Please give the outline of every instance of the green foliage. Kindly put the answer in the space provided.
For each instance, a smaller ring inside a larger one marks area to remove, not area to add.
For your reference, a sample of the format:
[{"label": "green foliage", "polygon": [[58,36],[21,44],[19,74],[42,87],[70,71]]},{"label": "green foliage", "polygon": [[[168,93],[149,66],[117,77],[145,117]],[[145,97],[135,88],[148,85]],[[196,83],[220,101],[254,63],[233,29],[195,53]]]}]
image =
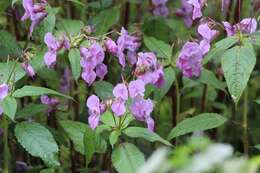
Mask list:
[{"label": "green foliage", "polygon": [[55,95],[67,98],[68,99],[74,99],[69,96],[67,96],[58,92],[47,88],[35,86],[25,86],[20,89],[18,89],[13,93],[13,97],[19,98],[27,96],[38,96],[42,95],[47,94]]},{"label": "green foliage", "polygon": [[236,46],[230,49],[223,54],[221,62],[228,88],[232,98],[236,104],[237,104],[243,92],[246,87],[251,74],[256,62],[256,58],[255,55],[254,50],[251,44],[247,42],[245,42],[245,44],[240,46]]},{"label": "green foliage", "polygon": [[0,103],[0,105],[3,110],[4,114],[8,116],[11,120],[15,120],[14,119],[16,113],[17,107],[17,103],[15,98],[8,96]]},{"label": "green foliage", "polygon": [[172,129],[168,137],[168,140],[170,140],[179,136],[181,136],[192,132],[208,130],[209,129],[215,128],[222,125],[226,122],[226,118],[218,114],[214,113],[204,113],[202,114],[201,114],[191,118],[188,118],[178,123],[176,127]]},{"label": "green foliage", "polygon": [[69,53],[68,57],[69,57],[70,64],[73,76],[75,80],[78,80],[79,76],[80,78],[81,70],[80,60],[81,56],[80,58],[80,53],[78,49],[74,48],[70,50]]},{"label": "green foliage", "polygon": [[145,36],[144,39],[144,43],[147,48],[151,51],[155,52],[157,56],[157,57],[170,59],[172,55],[172,50],[171,46],[164,42],[160,40],[155,39],[157,38]]},{"label": "green foliage", "polygon": [[98,81],[93,83],[94,90],[98,97],[99,97],[103,100],[105,100],[113,97],[112,91],[114,86],[110,83],[105,81]]},{"label": "green foliage", "polygon": [[36,104],[32,103],[30,104],[29,104],[23,108],[17,111],[16,116],[15,118],[18,119],[24,119],[35,116],[36,114],[47,111],[48,107],[47,105],[40,104]]},{"label": "green foliage", "polygon": [[116,148],[115,149],[112,154],[112,161],[113,165],[119,173],[136,173],[137,169],[145,162],[145,159],[143,154],[135,145],[128,143],[122,143]]},{"label": "green foliage", "polygon": [[25,73],[21,67],[21,65],[22,64],[18,63],[12,61],[11,61],[4,63],[0,63],[0,82],[7,82],[7,80],[12,80],[10,81],[16,82],[21,79],[25,76]]},{"label": "green foliage", "polygon": [[62,19],[57,23],[57,27],[59,31],[63,31],[69,35],[71,35],[71,36],[79,33],[82,28],[84,27],[84,23],[83,22],[79,20],[66,19]]},{"label": "green foliage", "polygon": [[123,133],[132,138],[143,138],[151,142],[156,142],[154,141],[160,142],[165,145],[170,146],[172,145],[169,142],[158,135],[156,133],[148,131],[146,128],[136,127],[130,127],[126,129],[123,132]]},{"label": "green foliage", "polygon": [[59,166],[60,164],[58,160],[57,159],[57,154],[59,150],[57,145],[52,135],[49,131],[48,129],[38,123],[23,122],[16,124],[15,131],[15,135],[19,143],[25,148],[27,152],[31,154],[32,156],[39,157],[49,166]]},{"label": "green foliage", "polygon": [[1,58],[9,56],[19,56],[22,52],[22,50],[20,46],[17,42],[15,38],[8,32],[4,30],[1,30],[0,33],[0,39],[1,37],[0,44],[0,58]]}]

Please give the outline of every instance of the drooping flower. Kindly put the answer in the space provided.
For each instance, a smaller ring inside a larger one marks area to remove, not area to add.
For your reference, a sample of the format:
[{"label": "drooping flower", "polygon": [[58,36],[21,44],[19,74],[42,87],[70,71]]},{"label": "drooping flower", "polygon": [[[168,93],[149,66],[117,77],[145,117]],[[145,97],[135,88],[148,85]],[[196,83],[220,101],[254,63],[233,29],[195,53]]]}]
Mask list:
[{"label": "drooping flower", "polygon": [[86,83],[90,85],[94,82],[97,76],[102,80],[107,73],[108,72],[107,67],[103,62],[105,57],[105,54],[103,49],[98,43],[94,43],[88,48],[83,48],[85,47],[80,48],[81,57],[81,61],[80,62],[83,69],[82,75],[81,76]]},{"label": "drooping flower", "polygon": [[202,54],[204,55],[209,52],[210,47],[210,43],[215,39],[218,34],[218,31],[216,30],[212,30],[207,23],[203,23],[205,24],[200,24],[198,28],[198,33],[202,36],[202,40],[200,42],[200,49],[202,50]]},{"label": "drooping flower", "polygon": [[135,75],[140,79],[146,84],[150,83],[158,87],[161,87],[164,83],[164,74],[162,65],[158,62],[155,54],[151,52],[144,52],[146,53],[141,52],[139,53],[138,54],[138,59],[136,64]]},{"label": "drooping flower", "polygon": [[117,44],[111,39],[110,38],[106,40],[105,45],[107,51],[113,55],[116,55],[118,50]]},{"label": "drooping flower", "polygon": [[[120,36],[117,40],[117,57],[119,58],[119,62],[122,67],[125,67],[126,63],[126,58],[132,66],[134,64],[136,63],[136,52],[140,46],[139,39],[138,37],[132,36],[128,34],[127,30],[125,30],[122,26]],[[125,50],[127,53],[127,55],[125,55]],[[127,57],[130,55],[132,57]],[[131,52],[129,55],[128,52]]]},{"label": "drooping flower", "polygon": [[22,66],[23,70],[27,73],[26,74],[32,78],[35,76],[35,73],[33,68],[29,62],[24,62],[23,64],[22,62]]},{"label": "drooping flower", "polygon": [[136,98],[135,100],[134,98],[132,105],[130,106],[130,110],[133,115],[137,120],[146,122],[149,130],[152,131],[154,130],[154,121],[151,116],[152,110],[153,112],[153,106],[154,108],[153,102],[149,99],[146,100],[142,98]]},{"label": "drooping flower", "polygon": [[180,16],[184,18],[184,21],[187,27],[191,27],[193,23],[193,19],[194,20],[198,18],[202,17],[202,11],[201,11],[204,6],[205,5],[207,0],[181,0],[182,7],[176,11],[176,15]]},{"label": "drooping flower", "polygon": [[121,116],[125,113],[126,109],[125,104],[128,98],[128,91],[127,87],[124,83],[120,83],[115,86],[113,90],[113,94],[115,98],[112,104],[111,108],[112,110],[115,114],[115,115],[120,116]]},{"label": "drooping flower", "polygon": [[158,16],[167,17],[169,14],[169,10],[166,4],[165,2],[165,4],[161,4],[159,5],[154,7],[153,11],[153,15]]},{"label": "drooping flower", "polygon": [[35,27],[47,16],[47,12],[46,12],[45,8],[47,4],[48,3],[44,0],[43,0],[39,3],[34,3],[33,0],[23,0],[23,6],[25,10],[25,12],[21,19],[23,21],[24,21],[29,18],[30,18],[31,22],[30,30],[29,35],[31,36]]},{"label": "drooping flower", "polygon": [[98,126],[101,114],[105,112],[106,107],[104,103],[100,102],[99,98],[95,95],[91,95],[87,100],[86,106],[88,107],[89,111],[89,116],[88,121],[90,128],[94,129]]},{"label": "drooping flower", "polygon": [[46,95],[42,95],[40,98],[42,104],[48,105],[50,108],[48,110],[48,117],[52,111],[53,112],[56,108],[56,106],[60,103],[58,99],[54,98],[52,98]]},{"label": "drooping flower", "polygon": [[238,32],[240,32],[244,34],[247,34],[256,32],[257,26],[257,22],[255,18],[246,18],[244,19],[238,23],[234,25],[232,25],[228,22],[222,22],[226,31],[228,36],[232,36],[236,34]]},{"label": "drooping flower", "polygon": [[[0,85],[0,102],[2,102],[8,94],[9,90],[9,86],[6,84],[4,83]],[[2,115],[3,111],[3,110],[0,106],[0,115]]]},{"label": "drooping flower", "polygon": [[138,79],[137,80],[131,81],[128,86],[129,92],[130,97],[133,98],[140,96],[142,97],[144,96],[145,88],[145,84],[142,80]]},{"label": "drooping flower", "polygon": [[44,61],[48,68],[52,68],[56,63],[56,59],[58,51],[62,49],[63,48],[67,50],[70,46],[69,42],[66,36],[65,37],[64,35],[62,40],[58,40],[52,35],[53,34],[49,32],[45,34],[44,41],[48,48],[48,52],[45,53],[44,57]]},{"label": "drooping flower", "polygon": [[128,98],[128,91],[127,86],[123,83],[119,83],[121,84],[117,84],[114,88],[113,91],[113,95],[117,98],[119,98],[123,100],[127,100]]},{"label": "drooping flower", "polygon": [[182,71],[183,75],[189,78],[194,77],[192,76],[199,77],[201,70],[202,66],[201,64],[203,57],[203,55],[199,44],[195,42],[188,42],[186,43],[185,43],[181,51],[176,64],[178,68]]}]

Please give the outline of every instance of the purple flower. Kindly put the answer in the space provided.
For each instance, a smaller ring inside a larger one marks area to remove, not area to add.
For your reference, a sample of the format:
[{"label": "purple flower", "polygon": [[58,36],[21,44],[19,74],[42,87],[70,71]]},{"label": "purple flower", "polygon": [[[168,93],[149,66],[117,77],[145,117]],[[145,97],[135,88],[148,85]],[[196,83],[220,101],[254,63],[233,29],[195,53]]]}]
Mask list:
[{"label": "purple flower", "polygon": [[176,11],[176,15],[180,16],[184,18],[184,23],[185,23],[187,27],[191,27],[193,23],[192,14],[193,9],[192,5],[187,2],[187,0],[181,0],[182,7]]},{"label": "purple flower", "polygon": [[131,112],[133,115],[137,120],[146,122],[149,130],[152,131],[154,130],[154,121],[151,117],[151,112],[152,114],[153,108],[154,106],[152,101],[149,99],[146,100],[142,98],[136,98],[135,100],[134,98],[132,105],[130,107]]},{"label": "purple flower", "polygon": [[55,105],[59,104],[59,100],[55,98],[52,98],[46,95],[42,95],[40,99],[41,99],[41,103],[44,104],[51,106],[57,106]]},{"label": "purple flower", "polygon": [[31,22],[30,31],[29,35],[30,33],[30,37],[35,27],[47,16],[47,12],[46,12],[45,8],[47,4],[45,0],[42,0],[41,3],[33,3],[33,0],[23,0],[23,6],[25,10],[25,12],[21,19],[23,21],[24,21],[29,18],[30,18]]},{"label": "purple flower", "polygon": [[256,32],[257,26],[257,22],[255,18],[246,18],[244,19],[237,24],[232,26],[229,22],[223,22],[223,24],[227,33],[228,36],[232,36],[236,34],[234,33],[240,32],[244,34],[247,34]]},{"label": "purple flower", "polygon": [[[117,41],[117,57],[119,58],[119,62],[122,67],[125,67],[126,63],[126,61],[125,59],[127,58],[131,65],[135,64],[135,61],[133,59],[134,55],[140,46],[139,40],[140,39],[134,36],[129,35],[127,31],[122,27],[121,32],[121,34]],[[127,56],[125,55],[125,51],[128,52],[129,52],[130,50],[131,54],[127,54]],[[127,57],[130,55],[132,57]]]},{"label": "purple flower", "polygon": [[164,4],[166,4],[168,0],[152,0],[153,5],[158,6]]},{"label": "purple flower", "polygon": [[116,55],[118,50],[117,45],[113,40],[109,38],[109,39],[106,40],[105,45],[107,51],[113,55]]},{"label": "purple flower", "polygon": [[202,16],[202,12],[201,11],[207,0],[188,0],[189,1],[187,2],[193,6],[193,10],[192,19],[194,20],[201,17]]},{"label": "purple flower", "polygon": [[168,8],[166,4],[168,0],[152,0],[152,2],[154,6],[153,13],[155,16],[159,16],[166,17],[168,16],[169,12]]},{"label": "purple flower", "polygon": [[210,46],[211,41],[216,38],[217,34],[218,36],[218,32],[219,31],[210,29],[207,23],[203,23],[205,24],[200,24],[198,28],[198,33],[202,36],[202,40],[200,42],[200,48],[202,51],[203,55],[204,55],[209,52]]},{"label": "purple flower", "polygon": [[97,76],[102,80],[107,73],[108,72],[107,67],[103,62],[105,57],[105,54],[103,49],[99,44],[95,43],[88,48],[83,48],[85,47],[80,48],[81,56],[81,60],[80,62],[83,69],[82,75],[81,75],[83,80],[88,84],[91,85],[95,80]]},{"label": "purple flower", "polygon": [[25,71],[27,75],[33,78],[35,75],[34,69],[33,68],[30,63],[26,62],[24,62],[23,64],[22,62],[22,67],[24,71]]},{"label": "purple flower", "polygon": [[69,68],[67,67],[66,67],[62,76],[61,82],[60,85],[60,91],[63,93],[68,93],[68,92],[70,88],[71,72]]},{"label": "purple flower", "polygon": [[105,112],[106,107],[105,104],[102,103],[96,95],[91,95],[87,100],[86,106],[88,107],[89,111],[89,116],[88,121],[90,128],[94,129],[98,126],[101,114],[104,112]]},{"label": "purple flower", "polygon": [[116,98],[113,102],[111,106],[111,108],[113,112],[116,116],[122,116],[126,111],[126,107],[125,105],[126,101],[119,98]]},{"label": "purple flower", "polygon": [[221,10],[226,13],[229,9],[230,1],[231,0],[222,0],[222,3]]},{"label": "purple flower", "polygon": [[117,84],[114,88],[113,91],[113,95],[117,98],[119,98],[123,100],[127,100],[128,98],[128,93],[127,86],[123,83],[119,83],[121,84]]},{"label": "purple flower", "polygon": [[142,80],[138,79],[134,81],[131,81],[128,86],[129,92],[129,94],[131,98],[135,98],[135,97],[139,96],[143,97],[144,96],[145,88],[145,84]]},{"label": "purple flower", "polygon": [[164,74],[162,65],[158,63],[157,59],[154,53],[150,52],[146,52],[144,53],[140,52],[139,54],[138,52],[138,59],[136,64],[135,75],[140,79],[146,84],[150,83],[158,87],[161,87],[164,83]]},{"label": "purple flower", "polygon": [[58,51],[62,49],[64,47],[65,49],[69,47],[67,38],[65,37],[64,36],[62,41],[57,40],[52,34],[52,33],[49,32],[45,34],[44,41],[48,48],[48,52],[45,53],[44,57],[44,61],[48,68],[52,68],[56,63],[56,59]]},{"label": "purple flower", "polygon": [[3,101],[4,99],[8,94],[9,88],[7,84],[4,83],[0,85],[0,101]]},{"label": "purple flower", "polygon": [[201,70],[201,64],[203,57],[202,50],[201,52],[200,45],[194,42],[187,42],[183,47],[177,60],[177,67],[182,71],[183,75],[189,78],[193,77],[191,76],[196,76],[197,78],[200,74]]}]

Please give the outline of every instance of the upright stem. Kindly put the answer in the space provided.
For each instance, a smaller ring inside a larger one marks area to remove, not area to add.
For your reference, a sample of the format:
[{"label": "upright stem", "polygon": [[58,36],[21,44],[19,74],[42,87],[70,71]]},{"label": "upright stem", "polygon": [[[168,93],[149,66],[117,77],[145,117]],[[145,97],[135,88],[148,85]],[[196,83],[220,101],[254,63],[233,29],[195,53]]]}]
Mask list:
[{"label": "upright stem", "polygon": [[176,95],[176,126],[180,120],[181,116],[180,118],[180,93],[178,80],[177,77],[175,83],[176,87],[175,85]]},{"label": "upright stem", "polygon": [[243,138],[244,152],[247,156],[248,154],[249,143],[248,138],[248,92],[246,87],[244,94],[244,98],[243,111]]},{"label": "upright stem", "polygon": [[10,155],[10,152],[8,142],[8,120],[5,116],[3,119],[4,132],[3,136],[4,148],[4,154],[3,152],[4,158],[3,173],[9,173],[9,169],[10,157],[9,159]]}]

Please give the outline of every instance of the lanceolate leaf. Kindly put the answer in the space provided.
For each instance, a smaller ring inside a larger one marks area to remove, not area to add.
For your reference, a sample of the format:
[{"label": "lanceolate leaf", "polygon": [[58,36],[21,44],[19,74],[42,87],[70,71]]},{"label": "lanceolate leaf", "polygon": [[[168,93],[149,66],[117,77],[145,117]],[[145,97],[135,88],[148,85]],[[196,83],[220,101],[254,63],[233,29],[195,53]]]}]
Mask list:
[{"label": "lanceolate leaf", "polygon": [[149,37],[145,36],[144,39],[145,46],[151,51],[155,52],[157,56],[157,57],[164,58],[171,58],[172,54],[172,50],[171,46],[164,42],[160,40],[155,39],[157,38]]},{"label": "lanceolate leaf", "polygon": [[138,168],[142,165],[144,164],[145,160],[143,153],[139,151],[139,150],[135,145],[128,143],[122,143],[113,151],[112,156],[112,161],[113,165],[119,173],[136,173]]},{"label": "lanceolate leaf", "polygon": [[226,122],[226,118],[225,118],[218,114],[214,113],[204,113],[202,114],[201,114],[191,118],[188,118],[180,122],[176,127],[172,129],[168,137],[168,140],[170,140],[179,136],[187,134],[193,132],[198,131],[202,131],[218,127]]},{"label": "lanceolate leaf", "polygon": [[224,73],[225,78],[228,86],[228,89],[234,102],[237,104],[246,86],[248,81],[256,62],[256,59],[252,45],[250,43],[246,42],[245,44],[241,46],[237,46],[226,51],[222,58],[221,62]]},{"label": "lanceolate leaf", "polygon": [[48,129],[37,123],[23,122],[18,124],[17,124],[15,128],[15,135],[18,141],[32,156],[39,157],[49,166],[59,166],[60,164],[58,160],[57,159],[58,147],[52,135],[49,131]]},{"label": "lanceolate leaf", "polygon": [[214,59],[219,58],[222,56],[225,51],[234,45],[238,42],[238,39],[234,36],[232,37],[228,37],[219,41],[216,43],[215,43],[213,47],[210,51],[206,56],[203,61],[203,64],[207,64],[210,60],[214,58]]},{"label": "lanceolate leaf", "polygon": [[130,137],[135,138],[143,138],[151,142],[153,142],[157,141],[169,146],[171,146],[171,144],[169,142],[158,135],[156,133],[148,131],[146,128],[136,127],[130,127],[126,129],[122,132],[125,134]]},{"label": "lanceolate leaf", "polygon": [[15,98],[11,97],[7,96],[9,97],[7,97],[0,103],[1,107],[3,110],[5,115],[7,115],[10,119],[14,120],[15,115],[16,113],[17,107],[17,103]]},{"label": "lanceolate leaf", "polygon": [[18,89],[13,93],[13,97],[19,98],[27,96],[38,96],[46,94],[50,94],[59,96],[64,97],[69,99],[73,99],[72,97],[65,95],[62,94],[58,92],[47,88],[35,86],[24,86],[23,88],[19,89]]},{"label": "lanceolate leaf", "polygon": [[78,49],[73,48],[73,50],[72,48],[69,52],[69,58],[70,64],[72,71],[73,76],[75,80],[79,80],[78,79],[80,76],[81,71],[80,60],[80,53]]}]

